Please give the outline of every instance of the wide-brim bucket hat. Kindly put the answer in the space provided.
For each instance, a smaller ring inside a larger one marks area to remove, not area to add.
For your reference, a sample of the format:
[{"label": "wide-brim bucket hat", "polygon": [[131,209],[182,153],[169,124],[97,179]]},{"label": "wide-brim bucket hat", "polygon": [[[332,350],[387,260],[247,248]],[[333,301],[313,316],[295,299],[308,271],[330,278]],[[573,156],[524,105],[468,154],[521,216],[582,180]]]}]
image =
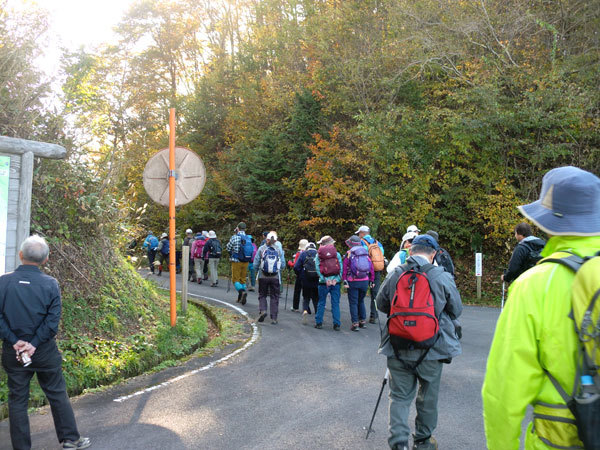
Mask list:
[{"label": "wide-brim bucket hat", "polygon": [[600,235],[600,178],[593,174],[573,166],[567,166],[550,170],[543,178],[540,199],[530,204],[518,206],[520,212],[542,230],[550,235],[562,235],[589,236]]},{"label": "wide-brim bucket hat", "polygon": [[349,247],[351,248],[352,247],[361,245],[361,240],[357,235],[353,235],[345,241],[345,244]]}]

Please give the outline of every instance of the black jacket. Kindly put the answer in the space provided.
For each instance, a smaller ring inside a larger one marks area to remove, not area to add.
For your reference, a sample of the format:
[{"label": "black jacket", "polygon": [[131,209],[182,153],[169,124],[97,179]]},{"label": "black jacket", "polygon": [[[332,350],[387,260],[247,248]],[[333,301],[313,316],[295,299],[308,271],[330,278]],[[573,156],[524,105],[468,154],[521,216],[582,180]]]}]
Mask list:
[{"label": "black jacket", "polygon": [[530,254],[535,253],[539,254],[544,247],[546,243],[544,240],[533,236],[530,236],[520,241],[515,248],[512,255],[507,269],[504,273],[504,281],[509,283],[516,279],[524,272],[535,265],[536,261],[532,260]]},{"label": "black jacket", "polygon": [[57,280],[41,272],[37,266],[29,265],[21,265],[13,272],[0,276],[0,338],[7,344],[14,345],[19,339],[29,342],[36,348],[53,338],[57,334],[61,313],[61,299],[59,286]]}]

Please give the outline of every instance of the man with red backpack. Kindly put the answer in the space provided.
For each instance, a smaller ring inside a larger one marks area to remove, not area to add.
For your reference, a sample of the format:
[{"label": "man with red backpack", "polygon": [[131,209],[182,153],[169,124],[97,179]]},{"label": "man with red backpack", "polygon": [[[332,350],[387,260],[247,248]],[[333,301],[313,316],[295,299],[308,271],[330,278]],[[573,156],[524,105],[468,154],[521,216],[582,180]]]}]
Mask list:
[{"label": "man with red backpack", "polygon": [[316,243],[320,245],[315,261],[315,265],[319,279],[318,290],[319,298],[315,320],[315,328],[321,329],[326,305],[327,296],[331,295],[331,305],[333,321],[333,329],[338,332],[341,326],[340,315],[340,303],[341,290],[340,285],[342,281],[342,259],[340,254],[336,249],[334,239],[330,236],[324,236]]},{"label": "man with red backpack", "polygon": [[436,240],[429,235],[419,235],[414,238],[407,261],[392,272],[383,283],[376,300],[378,309],[388,315],[388,322],[378,351],[387,357],[387,366],[390,373],[389,448],[407,450],[410,431],[408,419],[410,407],[419,386],[419,394],[416,404],[417,411],[413,449],[424,450],[437,450],[437,444],[432,435],[437,425],[437,404],[443,363],[449,363],[452,358],[461,354],[458,329],[455,324],[462,311],[461,299],[452,276],[442,268],[433,265],[433,259],[439,247]]}]

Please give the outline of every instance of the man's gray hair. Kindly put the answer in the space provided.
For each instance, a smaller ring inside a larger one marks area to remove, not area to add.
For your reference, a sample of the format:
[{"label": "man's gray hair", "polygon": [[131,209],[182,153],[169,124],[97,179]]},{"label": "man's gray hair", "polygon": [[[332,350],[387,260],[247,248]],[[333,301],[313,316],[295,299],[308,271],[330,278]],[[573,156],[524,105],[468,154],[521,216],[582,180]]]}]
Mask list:
[{"label": "man's gray hair", "polygon": [[38,235],[32,235],[23,241],[21,245],[20,250],[22,253],[24,261],[25,260],[32,263],[41,264],[48,258],[49,252],[49,248],[44,238],[43,238]]}]

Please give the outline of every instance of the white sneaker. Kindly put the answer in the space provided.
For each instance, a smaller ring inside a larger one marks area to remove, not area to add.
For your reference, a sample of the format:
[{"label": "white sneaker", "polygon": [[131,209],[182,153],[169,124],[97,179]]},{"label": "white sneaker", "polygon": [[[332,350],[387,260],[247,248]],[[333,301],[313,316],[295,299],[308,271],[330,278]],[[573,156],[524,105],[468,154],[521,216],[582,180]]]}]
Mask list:
[{"label": "white sneaker", "polygon": [[302,324],[305,325],[307,324],[308,318],[308,311],[304,310],[302,314]]}]

